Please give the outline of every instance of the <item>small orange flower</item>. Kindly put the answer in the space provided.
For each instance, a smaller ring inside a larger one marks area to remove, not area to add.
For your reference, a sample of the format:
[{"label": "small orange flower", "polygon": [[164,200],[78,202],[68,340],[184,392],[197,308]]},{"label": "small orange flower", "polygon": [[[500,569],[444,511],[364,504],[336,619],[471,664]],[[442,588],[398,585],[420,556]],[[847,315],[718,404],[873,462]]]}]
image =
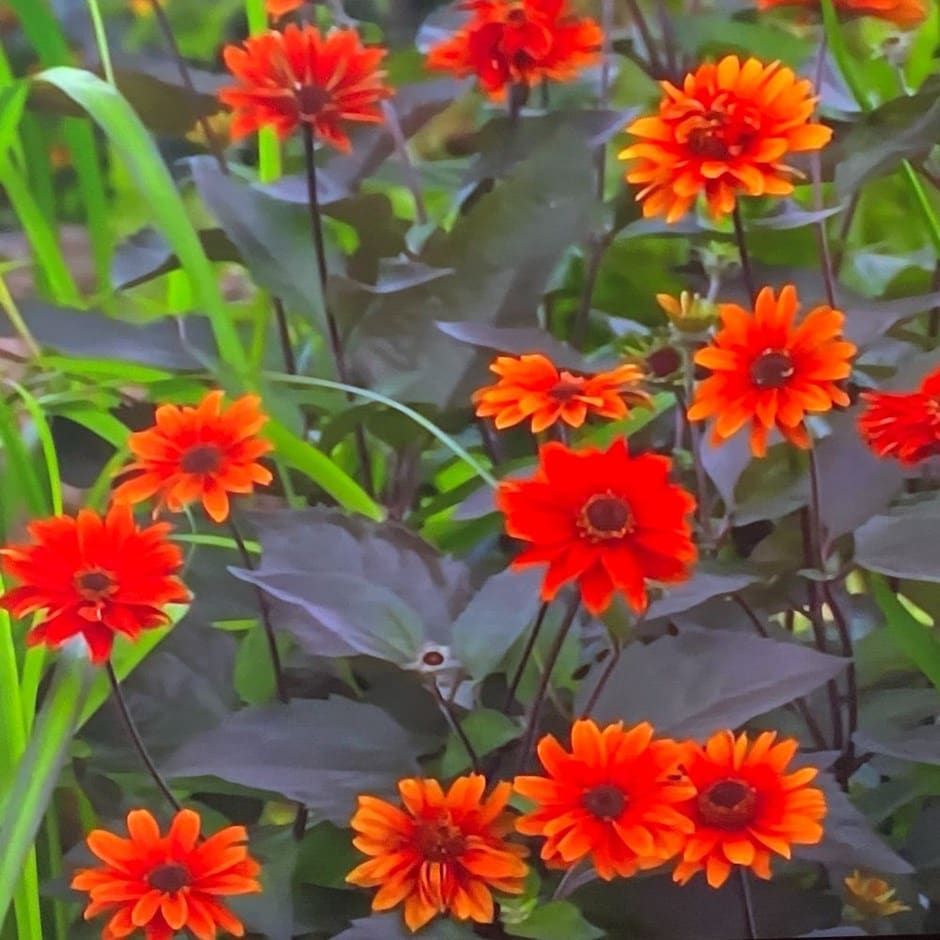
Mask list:
[{"label": "small orange flower", "polygon": [[918,390],[907,393],[897,393],[874,391],[861,394],[868,407],[859,419],[860,430],[869,447],[880,457],[894,457],[907,466],[911,466],[940,453],[940,367],[925,378]]},{"label": "small orange flower", "polygon": [[362,887],[380,887],[371,904],[374,911],[388,910],[404,902],[404,920],[411,931],[417,931],[440,913],[480,923],[492,923],[495,913],[492,890],[519,895],[528,871],[525,848],[508,842],[503,837],[512,830],[511,816],[504,811],[511,794],[511,785],[499,782],[485,798],[486,778],[473,773],[456,779],[445,794],[437,780],[410,778],[398,782],[403,809],[375,796],[361,795],[351,825],[357,834],[353,843],[361,852],[372,857],[348,873],[347,882]]},{"label": "small orange flower", "polygon": [[290,24],[282,31],[272,30],[246,40],[242,46],[230,45],[224,48],[224,62],[240,84],[221,89],[219,99],[235,110],[230,134],[236,139],[252,134],[262,127],[272,127],[283,140],[303,124],[310,126],[316,135],[342,152],[349,152],[351,144],[342,126],[344,122],[382,123],[380,102],[393,94],[383,82],[384,74],[378,67],[388,51],[380,47],[365,48],[358,33],[352,29],[334,29],[324,36],[315,26]]},{"label": "small orange flower", "polygon": [[793,71],[775,62],[767,65],[752,57],[743,62],[732,54],[713,64],[709,63],[686,75],[681,89],[668,82],[660,82],[665,93],[656,116],[641,117],[626,129],[641,140],[621,151],[620,158],[637,161],[625,178],[642,186],[637,195],[645,217],[664,216],[670,224],[685,215],[700,194],[704,194],[713,217],[719,220],[734,210],[738,194],[784,196],[792,193],[794,171],[781,161],[790,152],[821,150],[831,139],[832,129],[810,121],[815,107],[812,82],[797,78]]},{"label": "small orange flower", "polygon": [[116,502],[135,504],[160,494],[155,513],[165,504],[172,512],[179,512],[188,504],[200,499],[209,516],[217,523],[229,518],[229,493],[251,493],[255,484],[266,485],[272,481],[272,473],[256,461],[272,449],[272,444],[256,436],[268,418],[259,410],[260,398],[247,394],[225,409],[221,408],[223,392],[211,391],[197,407],[160,406],[156,411],[154,427],[129,435],[129,448],[137,459],[121,471],[137,473],[114,491],[113,497]]},{"label": "small orange flower", "polygon": [[0,550],[0,563],[5,573],[17,579],[21,584],[0,596],[0,606],[18,618],[41,611],[41,619],[26,635],[27,644],[57,648],[74,636],[83,635],[95,663],[105,662],[110,655],[116,633],[121,633],[135,640],[141,631],[166,624],[169,619],[163,609],[167,604],[187,602],[189,594],[177,576],[184,563],[180,549],[166,539],[171,527],[160,523],[144,529],[137,528],[129,508],[113,505],[103,519],[91,509],[81,509],[76,518],[59,516],[31,523],[28,528],[34,544],[12,545]]},{"label": "small orange flower", "polygon": [[555,441],[539,448],[539,466],[534,478],[501,482],[496,503],[506,518],[506,531],[510,536],[532,543],[512,562],[515,568],[547,563],[548,567],[541,589],[542,600],[551,601],[565,583],[576,580],[585,606],[594,615],[608,608],[616,591],[622,593],[635,612],[642,612],[647,604],[647,579],[671,584],[686,580],[696,554],[687,517],[696,504],[690,492],[668,481],[671,459],[653,454],[630,456],[625,439],[619,438],[606,451],[590,448],[574,451]]},{"label": "small orange flower", "polygon": [[[924,21],[927,15],[927,6],[925,0],[834,0],[834,7],[838,12],[850,17],[859,16],[870,16],[890,22],[899,27],[907,29],[915,27]],[[820,9],[820,0],[757,0],[758,9],[764,10],[783,5],[798,6]]]},{"label": "small orange flower", "polygon": [[682,749],[671,739],[655,739],[652,725],[643,722],[625,731],[622,721],[601,728],[590,719],[581,719],[572,724],[570,753],[551,735],[544,736],[538,746],[538,756],[548,776],[517,776],[514,785],[517,792],[539,804],[534,811],[516,820],[519,833],[546,837],[540,854],[550,867],[569,868],[588,856],[601,879],[631,876],[638,870],[657,867],[680,851],[694,824],[676,809],[696,793],[679,770]]},{"label": "small orange flower", "polygon": [[850,375],[855,345],[840,338],[844,314],[824,305],[811,310],[798,326],[793,323],[799,304],[796,288],[788,284],[777,297],[769,286],[759,292],[753,313],[735,304],[721,304],[719,310],[722,326],[710,344],[696,352],[694,361],[714,373],[698,385],[694,401],[687,415],[694,422],[716,415],[712,438],[716,446],[731,437],[746,424],[751,422],[750,442],[754,456],[765,456],[769,430],[776,426],[783,436],[798,447],[807,448],[811,445],[804,423],[805,414],[827,412],[835,405],[849,405],[849,397],[836,383]]},{"label": "small orange flower", "polygon": [[600,27],[593,19],[576,17],[568,11],[568,0],[465,0],[463,7],[471,12],[471,19],[455,35],[433,47],[427,55],[428,68],[450,72],[460,77],[475,75],[487,95],[496,100],[503,100],[508,87],[515,85],[530,88],[543,80],[570,81],[583,69],[599,62],[603,36]]},{"label": "small orange flower", "polygon": [[792,738],[776,743],[776,732],[763,732],[751,743],[746,733],[736,736],[726,729],[713,735],[704,746],[689,743],[682,765],[698,794],[682,809],[694,823],[695,831],[688,839],[672,878],[683,885],[698,871],[704,871],[709,885],[716,889],[726,882],[733,864],[748,867],[759,877],[769,879],[771,852],[789,859],[791,844],[816,844],[822,839],[826,802],[822,790],[807,786],[818,774],[817,768],[807,767],[785,773],[799,746]]},{"label": "small orange flower", "polygon": [[247,854],[245,827],[231,826],[200,842],[201,817],[190,809],[177,812],[165,837],[153,816],[146,809],[129,812],[126,821],[129,838],[125,839],[105,830],[94,830],[86,837],[89,850],[105,864],[98,867],[78,871],[71,883],[72,888],[89,893],[90,899],[83,915],[87,921],[103,913],[112,915],[103,931],[101,940],[117,940],[141,930],[147,940],[169,940],[185,929],[199,940],[215,940],[219,929],[239,938],[245,934],[242,923],[219,901],[219,897],[260,892],[259,865]]},{"label": "small orange flower", "polygon": [[627,400],[633,404],[649,402],[649,395],[632,387],[643,378],[643,371],[635,365],[625,364],[611,370],[585,376],[559,370],[548,358],[540,354],[531,354],[518,357],[500,356],[490,365],[490,370],[501,377],[496,383],[476,391],[473,396],[477,417],[494,417],[495,428],[504,429],[530,419],[532,433],[540,432],[560,420],[574,428],[581,427],[589,413],[612,419],[625,418],[629,412]]},{"label": "small orange flower", "polygon": [[279,18],[302,7],[307,0],[266,0],[266,10],[269,16],[275,18]]}]

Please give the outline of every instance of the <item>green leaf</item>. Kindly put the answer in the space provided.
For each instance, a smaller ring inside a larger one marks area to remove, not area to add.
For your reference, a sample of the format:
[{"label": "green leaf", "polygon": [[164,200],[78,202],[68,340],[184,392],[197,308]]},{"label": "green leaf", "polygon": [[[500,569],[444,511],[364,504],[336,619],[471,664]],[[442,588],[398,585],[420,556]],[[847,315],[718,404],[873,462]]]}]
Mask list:
[{"label": "green leaf", "polygon": [[885,617],[886,630],[898,648],[917,666],[936,688],[940,691],[940,643],[928,627],[916,620],[880,577],[871,577],[870,582],[871,592]]},{"label": "green leaf", "polygon": [[552,901],[536,908],[530,916],[522,923],[505,925],[505,930],[509,935],[534,940],[597,940],[605,936],[605,932],[588,922],[575,905],[567,901]]},{"label": "green leaf", "polygon": [[[518,722],[495,710],[483,709],[471,713],[460,721],[460,727],[465,733],[478,756],[483,756],[519,737],[523,731]],[[470,766],[470,761],[465,747],[456,734],[452,733],[448,739],[445,751],[441,759],[440,777],[448,779],[466,771]]]}]

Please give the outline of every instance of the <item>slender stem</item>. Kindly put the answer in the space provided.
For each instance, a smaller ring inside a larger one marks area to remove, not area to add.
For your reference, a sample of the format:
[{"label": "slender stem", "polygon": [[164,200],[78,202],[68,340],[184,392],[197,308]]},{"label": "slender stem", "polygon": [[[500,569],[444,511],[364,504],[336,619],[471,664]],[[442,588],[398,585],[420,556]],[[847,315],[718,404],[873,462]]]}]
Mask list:
[{"label": "slender stem", "polygon": [[659,55],[651,32],[643,14],[636,0],[626,0],[627,7],[641,37],[645,47],[650,68],[659,79],[665,77],[665,70]]},{"label": "slender stem", "polygon": [[658,18],[663,40],[666,62],[670,79],[675,82],[680,80],[678,56],[678,45],[674,25],[663,0],[657,0],[656,5]]},{"label": "slender stem", "polygon": [[434,695],[448,724],[461,743],[471,763],[474,773],[480,773],[480,762],[477,754],[467,735],[454,714],[452,705],[443,695],[436,681],[432,679],[430,684]]},{"label": "slender stem", "polygon": [[572,329],[570,338],[573,345],[580,348],[584,341],[592,307],[593,297],[604,255],[609,242],[609,236],[599,237],[594,236],[590,241],[590,251],[580,303]]},{"label": "slender stem", "polygon": [[538,729],[541,712],[550,684],[552,675],[566,639],[574,622],[579,606],[579,597],[576,593],[571,601],[546,658],[544,668],[533,704],[526,732],[520,752],[518,767],[519,773],[524,769],[533,746]]},{"label": "slender stem", "polygon": [[175,810],[181,810],[181,805],[172,792],[157,768],[144,743],[132,717],[120,686],[119,680],[110,659],[106,664],[106,671],[113,695],[129,737],[142,762],[159,790]]},{"label": "slender stem", "polygon": [[[196,100],[197,94],[189,69],[176,40],[171,25],[160,0],[149,0],[155,17],[176,64],[179,76],[192,100]],[[222,145],[206,115],[200,115],[197,121],[206,141],[207,146],[215,159],[222,173],[228,174],[229,170]]]},{"label": "slender stem", "polygon": [[411,192],[415,203],[416,219],[419,224],[423,225],[428,222],[428,215],[420,175],[414,163],[395,107],[393,103],[385,101],[382,105],[386,125],[393,140],[397,152],[404,169],[406,184]]},{"label": "slender stem", "polygon": [[823,582],[822,587],[823,596],[832,613],[840,639],[841,653],[850,660],[846,668],[847,728],[844,744],[845,748],[840,777],[840,782],[845,788],[854,769],[855,757],[854,735],[858,727],[859,709],[859,697],[853,643],[849,624],[829,582]]},{"label": "slender stem", "polygon": [[94,31],[97,46],[102,66],[107,83],[113,87],[117,87],[111,58],[107,36],[102,15],[99,6],[98,0],[87,0],[87,4]]},{"label": "slender stem", "polygon": [[[613,6],[613,0],[601,0],[601,21],[603,36],[602,63],[598,105],[600,109],[605,109],[609,106],[612,66]],[[607,143],[601,143],[598,148],[596,156],[597,176],[597,188],[596,193],[598,201],[603,202],[605,191],[607,156]]]},{"label": "slender stem", "polygon": [[819,469],[815,449],[811,446],[809,453],[810,503],[811,522],[814,535],[815,549],[816,555],[813,563],[820,571],[824,570],[828,553],[828,537],[825,531],[821,516],[821,502]]},{"label": "slender stem", "polygon": [[756,921],[746,867],[737,864],[738,880],[741,898],[745,919],[746,927],[750,940],[757,940],[758,936]]},{"label": "slender stem", "polygon": [[616,668],[622,654],[623,644],[618,640],[612,638],[612,649],[606,665],[582,711],[581,717],[586,718],[590,716],[608,682]]},{"label": "slender stem", "polygon": [[683,374],[683,392],[677,395],[677,404],[681,418],[687,429],[689,438],[689,447],[692,458],[696,487],[698,521],[704,541],[708,546],[713,544],[713,536],[711,514],[711,496],[708,486],[708,480],[701,454],[702,430],[688,418],[688,409],[691,405],[694,396],[695,368],[692,349],[684,344],[682,348]]},{"label": "slender stem", "polygon": [[547,614],[550,605],[549,602],[543,602],[540,607],[534,625],[530,631],[518,665],[509,684],[503,709],[504,713],[510,708],[514,700],[520,683],[531,656]]},{"label": "slender stem", "polygon": [[846,242],[856,215],[860,200],[860,194],[857,190],[851,197],[848,206],[842,215],[842,219],[838,234],[836,250],[833,257],[833,266],[834,276],[838,277],[845,259],[846,249]]},{"label": "slender stem", "polygon": [[[927,336],[935,341],[940,333],[940,303],[932,308],[928,315],[927,330]],[[931,292],[940,292],[940,259],[935,265],[931,283]]]},{"label": "slender stem", "polygon": [[756,291],[749,253],[747,247],[744,227],[739,205],[736,201],[732,214],[735,236],[738,248],[745,284],[752,303],[756,303]]},{"label": "slender stem", "polygon": [[[267,597],[258,585],[253,585],[259,605],[263,627],[265,632],[273,670],[278,699],[285,704],[290,701],[286,686],[281,659],[273,626]],[[234,515],[229,516],[229,526],[245,567],[254,571],[254,565],[251,557],[239,528],[235,522]]]},{"label": "slender stem", "polygon": [[296,360],[290,337],[286,311],[282,299],[274,295],[272,302],[286,373],[296,375],[298,371]]},{"label": "slender stem", "polygon": [[[328,297],[328,275],[321,213],[319,201],[313,127],[305,121],[302,125],[307,180],[308,204],[311,234],[314,246],[319,276],[323,306],[330,346],[339,382],[349,385],[350,381],[340,330],[329,306]],[[374,495],[371,464],[362,425],[357,422],[354,432],[358,459],[364,488],[370,496]],[[347,402],[353,400],[352,394],[346,393]]]},{"label": "slender stem", "polygon": [[[825,219],[820,219],[816,224],[815,229],[822,262],[822,270],[828,305],[833,308],[837,305],[833,264]],[[813,207],[816,212],[820,212],[824,206],[822,183],[822,170],[821,155],[819,151],[815,151],[809,156],[812,183]],[[817,96],[821,94],[822,76],[828,45],[828,38],[824,31],[820,44],[817,59],[814,81]]]}]

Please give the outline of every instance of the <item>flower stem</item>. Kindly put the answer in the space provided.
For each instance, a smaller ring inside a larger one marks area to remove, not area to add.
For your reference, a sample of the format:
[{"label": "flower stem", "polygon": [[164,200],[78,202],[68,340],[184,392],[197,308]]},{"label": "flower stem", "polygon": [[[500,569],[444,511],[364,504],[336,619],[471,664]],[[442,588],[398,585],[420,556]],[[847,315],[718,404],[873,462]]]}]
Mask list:
[{"label": "flower stem", "polygon": [[132,717],[120,686],[120,682],[109,659],[105,666],[106,671],[113,695],[129,737],[137,753],[157,787],[175,810],[179,811],[182,807],[161,775],[147,749]]},{"label": "flower stem", "polygon": [[745,284],[752,303],[756,303],[756,294],[755,285],[750,258],[746,243],[745,232],[739,205],[736,201],[732,214],[735,235]]},{"label": "flower stem", "polygon": [[614,671],[620,659],[623,649],[623,643],[612,637],[612,647],[609,659],[582,712],[581,717],[585,718],[589,717]]},{"label": "flower stem", "polygon": [[503,710],[507,713],[514,700],[520,683],[531,656],[547,614],[550,602],[543,602],[540,607],[534,624],[529,634],[518,665],[509,684]]},{"label": "flower stem", "polygon": [[646,50],[647,60],[652,74],[659,78],[665,78],[666,70],[659,57],[653,37],[645,18],[636,0],[626,0],[626,4],[635,25],[641,37]]},{"label": "flower stem", "polygon": [[[269,650],[278,698],[282,703],[287,704],[290,700],[287,690],[281,661],[271,617],[267,598],[263,591],[258,585],[254,585],[254,589],[259,605],[262,622],[266,637]],[[254,570],[254,565],[240,530],[235,521],[234,516],[230,514],[229,521],[229,527],[242,559],[244,566],[250,570]]]},{"label": "flower stem", "polygon": [[290,338],[286,311],[282,299],[273,295],[272,302],[286,372],[291,375],[297,375],[297,364]]},{"label": "flower stem", "polygon": [[448,724],[461,743],[470,761],[474,773],[480,773],[480,762],[477,754],[465,731],[461,726],[454,713],[451,705],[442,693],[433,677],[430,684],[434,695]]},{"label": "flower stem", "polygon": [[[313,129],[309,123],[303,122],[302,129],[307,179],[308,203],[311,232],[317,262],[323,306],[330,346],[338,378],[341,383],[349,385],[350,381],[340,330],[329,306],[327,294],[328,276],[321,212],[319,203]],[[362,425],[357,422],[354,433],[363,486],[370,496],[374,495],[371,465]],[[354,399],[347,392],[347,402]]]},{"label": "flower stem", "polygon": [[744,911],[746,927],[750,940],[757,940],[758,936],[752,898],[746,868],[740,865],[736,865],[743,912]]},{"label": "flower stem", "polygon": [[[820,219],[815,226],[822,265],[822,271],[827,300],[830,307],[836,307],[837,303],[833,262],[825,219]],[[822,183],[822,168],[820,151],[814,151],[809,156],[814,211],[820,212],[824,206]],[[828,46],[828,36],[824,33],[821,40],[817,58],[814,81],[817,97],[821,92],[823,70]]]},{"label": "flower stem", "polygon": [[382,105],[385,122],[393,141],[404,170],[406,184],[410,190],[415,204],[416,221],[421,225],[428,223],[428,215],[422,187],[420,174],[412,159],[397,111],[393,103],[384,100]]}]

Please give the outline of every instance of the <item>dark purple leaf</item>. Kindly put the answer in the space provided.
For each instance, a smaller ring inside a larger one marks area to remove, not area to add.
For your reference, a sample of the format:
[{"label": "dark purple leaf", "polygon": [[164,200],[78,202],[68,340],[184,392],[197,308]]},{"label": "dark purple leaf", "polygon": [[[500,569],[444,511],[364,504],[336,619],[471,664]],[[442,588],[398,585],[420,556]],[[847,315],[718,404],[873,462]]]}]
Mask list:
[{"label": "dark purple leaf", "polygon": [[938,526],[940,522],[940,501],[928,497],[915,500],[888,513],[872,517],[855,531],[855,561],[862,567],[887,575],[921,581],[940,582],[940,560],[936,548]]},{"label": "dark purple leaf", "polygon": [[[180,268],[179,261],[161,234],[152,228],[144,228],[117,246],[112,262],[111,273],[112,286],[118,290],[129,289]],[[221,229],[205,229],[198,232],[199,238],[207,257],[212,261],[241,261],[241,256],[235,246]]]},{"label": "dark purple leaf", "polygon": [[929,724],[905,730],[884,731],[858,731],[854,738],[858,751],[862,753],[871,752],[917,763],[940,765],[940,724]]},{"label": "dark purple leaf", "polygon": [[756,572],[739,567],[735,568],[704,562],[697,566],[691,578],[687,581],[675,586],[664,586],[662,595],[650,603],[644,619],[648,620],[669,617],[686,612],[712,598],[736,592],[759,580],[761,576]]},{"label": "dark purple leaf", "polygon": [[[370,917],[355,920],[349,928],[336,936],[334,940],[411,940],[415,935],[405,926],[401,913],[397,912],[377,914]],[[456,922],[437,918],[421,931],[419,940],[473,940],[477,936],[470,927],[464,926]]]}]

